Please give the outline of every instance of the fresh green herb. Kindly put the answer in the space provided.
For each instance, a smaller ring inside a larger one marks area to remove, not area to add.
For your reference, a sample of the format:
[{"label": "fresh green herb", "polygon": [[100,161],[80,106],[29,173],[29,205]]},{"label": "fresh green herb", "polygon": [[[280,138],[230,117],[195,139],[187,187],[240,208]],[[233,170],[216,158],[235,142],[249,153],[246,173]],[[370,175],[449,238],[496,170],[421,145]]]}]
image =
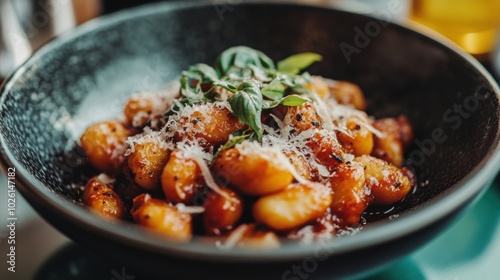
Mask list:
[{"label": "fresh green herb", "polygon": [[181,86],[180,91],[182,96],[181,99],[185,102],[189,104],[195,104],[205,99],[206,92],[203,90],[202,86],[209,86],[215,82],[219,80],[219,78],[214,68],[208,65],[201,63],[190,66],[187,70],[182,72],[181,82]]},{"label": "fresh green herb", "polygon": [[302,73],[304,74],[298,75],[289,75],[280,73],[277,75],[277,79],[284,85],[288,87],[294,92],[298,94],[305,94],[309,92],[309,90],[306,86],[307,84],[311,82],[311,77],[309,73],[307,72]]},{"label": "fresh green herb", "polygon": [[219,77],[216,72],[214,68],[206,64],[200,63],[199,63],[189,67],[187,71],[182,71],[182,75],[192,80],[198,81],[202,84],[212,83],[218,81]]},{"label": "fresh green herb", "polygon": [[240,121],[250,126],[255,132],[259,141],[261,140],[263,131],[262,126],[261,119],[261,115],[263,103],[263,97],[260,88],[260,83],[255,80],[250,80],[242,83],[238,88],[238,90],[229,100],[233,113],[238,117]]},{"label": "fresh green herb", "polygon": [[262,95],[272,100],[278,100],[282,98],[283,98],[286,88],[278,79],[273,79],[272,82],[262,88]]},{"label": "fresh green herb", "polygon": [[[320,55],[313,53],[304,53],[293,55],[279,62],[277,70],[273,61],[262,52],[245,46],[238,46],[227,49],[219,56],[214,67],[201,63],[190,66],[187,70],[182,72],[181,83],[181,96],[178,100],[177,105],[172,107],[166,115],[174,114],[179,106],[191,105],[203,102],[214,102],[222,97],[217,89],[224,89],[230,92],[227,99],[233,112],[240,121],[248,125],[251,132],[251,137],[261,141],[263,133],[261,118],[262,110],[273,108],[279,105],[290,106],[299,106],[310,100],[300,95],[309,93],[308,84],[312,81],[308,72],[297,74],[311,64],[322,59]],[[244,135],[234,135],[235,142]],[[244,139],[250,137],[247,130]]]},{"label": "fresh green herb", "polygon": [[180,90],[182,97],[181,95],[181,100],[186,99],[191,101],[193,101],[188,103],[194,104],[199,102],[203,100],[204,98],[204,93],[199,82],[190,79],[186,76],[181,77],[181,85]]},{"label": "fresh green herb", "polygon": [[244,46],[236,46],[228,49],[221,54],[218,58],[216,62],[215,68],[220,77],[225,76],[231,73],[239,73],[243,69],[247,68],[251,65],[257,66],[258,68],[265,69],[274,70],[275,68],[274,62],[267,56],[263,52]]},{"label": "fresh green herb", "polygon": [[238,89],[234,84],[226,80],[222,80],[214,82],[214,86],[223,88],[231,92],[235,93]]},{"label": "fresh green herb", "polygon": [[232,135],[226,143],[218,148],[213,157],[211,164],[213,164],[213,163],[220,153],[224,150],[232,148],[241,143],[245,140],[251,140],[249,141],[255,140],[255,134],[254,132],[247,129],[246,130],[242,130],[234,132]]},{"label": "fresh green herb", "polygon": [[288,106],[299,106],[306,102],[310,101],[309,99],[302,97],[298,95],[289,95],[287,96],[280,99],[281,100],[269,101],[267,100],[263,102],[263,109],[270,109],[275,107],[281,104],[281,105]]},{"label": "fresh green herb", "polygon": [[301,53],[290,56],[283,60],[278,62],[278,72],[294,75],[299,73],[302,70],[308,67],[313,63],[322,60],[322,56],[316,53],[304,52],[306,53]]}]

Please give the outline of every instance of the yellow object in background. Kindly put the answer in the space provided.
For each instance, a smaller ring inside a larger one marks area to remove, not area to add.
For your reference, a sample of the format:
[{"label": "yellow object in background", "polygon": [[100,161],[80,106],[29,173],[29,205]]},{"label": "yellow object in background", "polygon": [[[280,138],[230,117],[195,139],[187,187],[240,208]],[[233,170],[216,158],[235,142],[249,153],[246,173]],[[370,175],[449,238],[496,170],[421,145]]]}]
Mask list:
[{"label": "yellow object in background", "polygon": [[500,28],[500,0],[413,0],[410,14],[410,18],[435,30],[446,36],[459,45],[468,52],[480,60],[485,59],[494,49],[499,40]]}]

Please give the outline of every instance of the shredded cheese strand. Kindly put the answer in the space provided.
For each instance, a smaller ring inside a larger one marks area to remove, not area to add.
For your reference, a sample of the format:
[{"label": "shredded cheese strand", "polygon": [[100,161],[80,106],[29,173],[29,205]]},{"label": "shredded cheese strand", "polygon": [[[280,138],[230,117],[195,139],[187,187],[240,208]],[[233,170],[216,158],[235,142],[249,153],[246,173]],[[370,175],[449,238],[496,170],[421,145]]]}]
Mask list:
[{"label": "shredded cheese strand", "polygon": [[175,205],[175,206],[179,212],[191,214],[196,214],[203,213],[205,210],[205,208],[201,206],[187,206],[182,203],[179,203]]},{"label": "shredded cheese strand", "polygon": [[233,248],[243,237],[249,228],[250,227],[246,224],[242,224],[237,228],[233,230],[221,246],[222,247],[220,248],[225,250]]}]

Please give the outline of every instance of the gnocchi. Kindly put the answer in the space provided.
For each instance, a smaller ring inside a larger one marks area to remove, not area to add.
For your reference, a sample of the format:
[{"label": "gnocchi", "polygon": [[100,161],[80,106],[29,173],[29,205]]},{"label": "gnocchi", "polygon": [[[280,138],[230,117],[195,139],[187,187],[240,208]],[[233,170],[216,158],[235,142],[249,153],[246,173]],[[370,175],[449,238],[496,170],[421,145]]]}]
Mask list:
[{"label": "gnocchi", "polygon": [[290,170],[280,165],[274,160],[278,155],[268,151],[271,154],[265,154],[258,151],[253,151],[242,153],[238,148],[226,149],[216,158],[213,166],[216,173],[226,174],[229,181],[232,184],[240,191],[249,195],[264,195],[279,191],[283,189],[292,182],[293,176]]},{"label": "gnocchi", "polygon": [[114,121],[107,121],[92,125],[84,132],[80,139],[80,143],[90,162],[93,166],[102,172],[110,174],[114,174],[118,172],[125,158],[123,155],[125,142],[128,136],[126,128],[121,123]]},{"label": "gnocchi", "polygon": [[[171,92],[140,93],[129,98],[124,108],[122,121],[106,121],[91,125],[80,138],[80,143],[88,158],[88,163],[103,174],[92,178],[85,184],[81,198],[91,211],[110,220],[129,220],[170,241],[184,243],[199,235],[225,247],[238,247],[248,249],[271,249],[280,247],[283,239],[304,241],[341,235],[344,230],[365,224],[364,218],[371,205],[385,205],[389,207],[405,198],[411,191],[415,181],[414,173],[405,165],[404,153],[414,139],[410,121],[404,116],[374,120],[365,113],[366,101],[360,86],[346,81],[336,81],[299,72],[304,66],[282,70],[279,66],[294,63],[292,59],[277,67],[262,53],[247,47],[233,47],[220,55],[226,58],[215,65],[196,64],[182,72],[180,85]],[[234,56],[247,59],[226,59]]]},{"label": "gnocchi", "polygon": [[119,195],[108,184],[102,180],[98,176],[89,180],[84,189],[82,196],[82,201],[90,208],[92,212],[96,213],[99,215],[108,219],[122,219],[126,217],[126,210],[123,202]]},{"label": "gnocchi", "polygon": [[152,141],[135,145],[134,150],[128,157],[128,165],[134,177],[135,182],[141,187],[147,190],[151,190],[156,189],[159,185],[163,169],[169,158],[170,151],[160,144]]},{"label": "gnocchi", "polygon": [[186,242],[190,240],[192,235],[191,215],[187,213],[182,213],[173,206],[168,204],[164,201],[159,199],[153,198],[148,194],[142,194],[133,199],[133,207],[131,210],[131,214],[134,221],[139,224],[150,229],[150,230],[163,236],[170,240],[178,242]]},{"label": "gnocchi", "polygon": [[264,224],[273,229],[280,230],[289,230],[298,227],[322,216],[325,212],[332,202],[332,194],[324,185],[317,183],[311,183],[307,184],[294,184],[290,185],[284,190],[280,192],[262,197],[253,205],[253,214],[256,220]]}]

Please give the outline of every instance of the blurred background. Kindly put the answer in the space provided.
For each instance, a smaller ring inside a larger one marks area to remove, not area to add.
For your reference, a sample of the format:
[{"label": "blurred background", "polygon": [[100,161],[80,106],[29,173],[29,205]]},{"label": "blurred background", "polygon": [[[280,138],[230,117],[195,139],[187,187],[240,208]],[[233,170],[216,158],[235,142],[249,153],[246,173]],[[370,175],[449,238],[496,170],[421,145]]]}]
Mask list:
[{"label": "blurred background", "polygon": [[[377,15],[377,11],[382,11],[390,5],[400,5],[404,10],[391,20],[405,20],[409,19],[426,25],[447,36],[486,65],[490,70],[498,56],[494,50],[497,44],[500,27],[500,0],[294,0],[276,0],[273,2],[302,2],[334,6],[372,15]],[[165,0],[15,0],[0,0],[0,80],[7,75],[33,52],[53,37],[64,32],[97,16],[113,13],[120,10],[153,2],[168,1]],[[249,0],[204,0],[218,7],[224,9],[230,9],[237,4]]]},{"label": "blurred background", "polygon": [[[500,274],[498,263],[500,256],[500,183],[498,177],[493,187],[477,205],[443,235],[421,250],[368,279],[401,279],[403,274],[405,279],[493,279]],[[390,5],[401,5],[401,11],[392,20],[406,23],[410,19],[430,27],[448,37],[478,59],[494,76],[499,77],[496,65],[500,65],[500,52],[498,47],[500,26],[500,0],[301,0],[292,1],[277,0],[273,2],[301,2],[333,6],[338,8],[376,16]],[[52,38],[98,16],[113,13],[120,10],[162,0],[0,0],[0,82],[35,51]],[[4,222],[0,222],[0,279],[32,279],[42,266],[49,275],[52,269],[66,270],[68,279],[113,279],[112,268],[102,268],[98,278],[81,278],[80,258],[72,259],[75,255],[95,257],[79,248],[40,218],[23,199],[18,199],[16,213],[19,220],[16,232],[19,243],[17,260],[20,267],[14,276],[6,270],[6,242],[7,233]],[[218,7],[231,8],[246,0],[204,0]],[[7,194],[5,177],[0,171],[0,207],[6,208]],[[6,209],[0,209],[0,221],[6,221]],[[54,260],[62,266],[53,266]],[[45,279],[62,279],[49,277]]]}]

